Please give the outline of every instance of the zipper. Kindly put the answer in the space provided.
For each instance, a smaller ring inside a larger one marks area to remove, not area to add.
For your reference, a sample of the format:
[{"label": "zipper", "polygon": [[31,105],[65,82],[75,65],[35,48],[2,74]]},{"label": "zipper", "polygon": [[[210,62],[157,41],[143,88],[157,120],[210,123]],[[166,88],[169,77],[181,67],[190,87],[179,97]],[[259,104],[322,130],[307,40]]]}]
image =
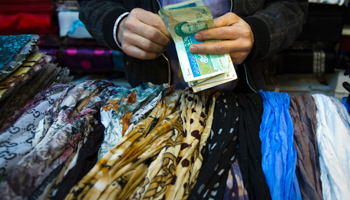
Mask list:
[{"label": "zipper", "polygon": [[[163,58],[166,60],[168,69],[168,83],[170,86],[171,82],[171,68],[169,59],[166,57],[164,53],[162,53]],[[160,9],[161,9],[161,5],[159,0],[156,0],[158,4],[159,8]]]},{"label": "zipper", "polygon": [[162,53],[163,58],[167,61],[168,73],[168,83],[170,86],[171,82],[171,71],[170,62],[168,58],[166,57],[164,53]]},{"label": "zipper", "polygon": [[159,0],[157,0],[158,6],[159,4],[159,10],[161,8],[161,4],[160,4]]},{"label": "zipper", "polygon": [[[250,83],[248,76],[248,70],[245,64],[243,64],[243,66],[245,73],[245,77],[247,84],[252,91],[256,93],[258,92],[252,87],[252,85]],[[234,7],[233,3],[233,0],[230,0],[231,4],[230,11],[233,12],[233,5]]]}]

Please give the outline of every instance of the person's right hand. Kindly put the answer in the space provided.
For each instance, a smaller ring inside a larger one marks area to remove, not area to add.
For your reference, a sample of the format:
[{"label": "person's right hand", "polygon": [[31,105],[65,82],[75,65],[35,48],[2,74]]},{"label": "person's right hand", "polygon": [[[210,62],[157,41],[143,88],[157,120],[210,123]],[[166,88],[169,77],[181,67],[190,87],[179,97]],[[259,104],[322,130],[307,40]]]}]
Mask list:
[{"label": "person's right hand", "polygon": [[159,57],[166,49],[171,40],[171,36],[162,20],[160,16],[151,12],[138,8],[134,8],[127,17],[122,20],[119,24],[117,36],[118,36],[118,40],[122,46],[123,52],[128,55],[133,57],[146,60],[149,59],[153,59]]}]

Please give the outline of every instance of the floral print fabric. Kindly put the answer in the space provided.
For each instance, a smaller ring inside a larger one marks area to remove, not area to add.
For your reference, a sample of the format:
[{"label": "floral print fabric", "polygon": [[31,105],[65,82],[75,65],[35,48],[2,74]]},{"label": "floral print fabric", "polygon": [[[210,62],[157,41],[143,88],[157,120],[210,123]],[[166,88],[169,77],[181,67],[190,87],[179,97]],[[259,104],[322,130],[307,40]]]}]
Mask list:
[{"label": "floral print fabric", "polygon": [[3,128],[4,132],[0,134],[0,176],[5,176],[13,166],[31,150],[32,146],[32,140],[35,135],[35,131],[41,119],[43,119],[45,115],[46,110],[52,106],[53,104],[60,96],[69,85],[60,85],[54,87],[39,94],[37,96],[32,102],[28,104],[28,110],[15,122],[13,126],[8,126],[8,128]]},{"label": "floral print fabric", "polygon": [[35,136],[31,143],[32,147],[31,151],[21,158],[16,165],[12,167],[0,184],[0,194],[8,199],[25,198],[29,196],[47,177],[67,160],[73,152],[78,142],[85,132],[89,132],[88,125],[94,122],[93,114],[97,112],[101,105],[101,101],[106,102],[103,98],[98,100],[94,97],[98,92],[111,85],[111,82],[99,81],[89,81],[76,86],[71,86],[67,92],[60,96],[51,108],[47,110],[44,117],[40,122],[35,132]]},{"label": "floral print fabric", "polygon": [[[115,86],[108,81],[90,80],[76,85],[66,84],[55,85],[43,91],[6,121],[4,128],[0,134],[1,165],[0,194],[3,199],[212,199],[279,199],[297,199],[301,196],[305,199],[342,199],[348,196],[348,162],[349,148],[345,145],[350,142],[350,118],[345,108],[337,99],[318,95],[296,95],[291,97],[284,93],[264,92],[257,94],[237,94],[230,92],[221,93],[210,91],[195,93],[190,89],[182,90],[173,90],[172,86],[147,84],[131,89]],[[119,128],[109,130],[111,134],[119,133],[119,138],[99,160],[98,153],[103,141],[107,141],[105,125]],[[320,173],[317,175],[317,158],[320,163]]]},{"label": "floral print fabric", "polygon": [[110,97],[105,105],[101,109],[101,120],[106,128],[104,139],[100,150],[98,160],[113,147],[120,140],[127,130],[130,123],[130,119],[137,110],[139,110],[142,106],[147,104],[157,97],[160,94],[164,95],[167,90],[168,86],[167,84],[161,85],[154,85],[150,83],[145,83],[135,88],[129,89],[120,86],[118,93]]}]

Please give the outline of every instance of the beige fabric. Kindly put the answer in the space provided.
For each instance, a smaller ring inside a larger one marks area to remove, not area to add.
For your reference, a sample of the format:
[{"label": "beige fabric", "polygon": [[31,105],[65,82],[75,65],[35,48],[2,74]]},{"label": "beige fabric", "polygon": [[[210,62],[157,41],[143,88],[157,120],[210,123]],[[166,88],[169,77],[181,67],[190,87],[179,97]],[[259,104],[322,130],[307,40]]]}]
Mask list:
[{"label": "beige fabric", "polygon": [[206,115],[206,103],[210,94],[209,92],[194,94],[190,89],[175,91],[165,96],[161,102],[154,108],[147,118],[136,125],[130,133],[122,138],[120,142],[104,155],[90,172],[71,190],[66,199],[163,199],[187,199],[189,194],[195,183],[201,166],[203,158],[200,153],[209,136],[212,123],[215,101],[220,93],[216,93],[212,97],[208,113]]}]

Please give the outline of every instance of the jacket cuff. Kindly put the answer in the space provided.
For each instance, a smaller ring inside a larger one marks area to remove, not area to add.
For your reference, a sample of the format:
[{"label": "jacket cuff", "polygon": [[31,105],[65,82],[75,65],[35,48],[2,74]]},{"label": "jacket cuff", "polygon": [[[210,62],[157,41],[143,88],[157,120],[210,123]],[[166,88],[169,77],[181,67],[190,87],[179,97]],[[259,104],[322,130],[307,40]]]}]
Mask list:
[{"label": "jacket cuff", "polygon": [[250,25],[254,35],[254,45],[251,52],[250,53],[246,60],[246,61],[257,60],[262,58],[266,55],[269,50],[270,46],[270,34],[267,25],[261,19],[254,17],[248,17],[243,19]]},{"label": "jacket cuff", "polygon": [[126,12],[128,12],[128,10],[120,9],[117,9],[113,10],[106,15],[103,21],[102,28],[103,35],[105,39],[106,43],[106,45],[110,48],[115,50],[122,51],[118,46],[115,41],[114,36],[114,27],[115,23],[119,16]]}]

